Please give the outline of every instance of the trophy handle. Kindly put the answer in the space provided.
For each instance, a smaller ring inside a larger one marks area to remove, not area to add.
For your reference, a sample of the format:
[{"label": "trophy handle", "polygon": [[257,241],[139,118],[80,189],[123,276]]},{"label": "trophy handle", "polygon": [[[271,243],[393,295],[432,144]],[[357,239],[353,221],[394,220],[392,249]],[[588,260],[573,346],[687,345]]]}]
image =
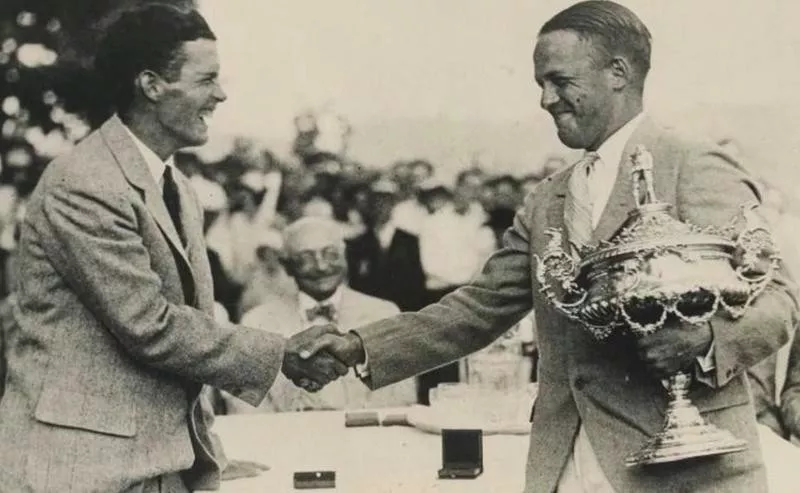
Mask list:
[{"label": "trophy handle", "polygon": [[633,318],[628,312],[623,302],[618,305],[619,311],[631,331],[638,336],[642,336],[651,334],[662,327],[666,320],[669,311],[665,308],[657,320],[650,323],[640,323]]},{"label": "trophy handle", "polygon": [[[577,275],[577,263],[562,247],[562,235],[559,229],[549,228],[545,233],[550,237],[543,256],[533,254],[536,261],[536,278],[541,287],[540,290],[554,307],[571,319],[582,322],[579,314],[589,293],[575,282]],[[576,301],[565,302],[558,299],[555,287],[550,283],[551,278],[559,283],[562,290],[568,294],[570,298],[576,298]]]},{"label": "trophy handle", "polygon": [[[731,306],[720,296],[720,304],[735,318],[740,318],[756,298],[761,294],[772,279],[779,266],[781,258],[778,246],[774,240],[772,233],[760,218],[754,212],[759,205],[755,203],[742,205],[742,216],[745,222],[745,227],[736,239],[736,250],[741,253],[741,263],[734,268],[737,278],[748,286],[748,295],[744,304],[740,306]],[[767,263],[765,268],[763,267],[765,259]]]}]

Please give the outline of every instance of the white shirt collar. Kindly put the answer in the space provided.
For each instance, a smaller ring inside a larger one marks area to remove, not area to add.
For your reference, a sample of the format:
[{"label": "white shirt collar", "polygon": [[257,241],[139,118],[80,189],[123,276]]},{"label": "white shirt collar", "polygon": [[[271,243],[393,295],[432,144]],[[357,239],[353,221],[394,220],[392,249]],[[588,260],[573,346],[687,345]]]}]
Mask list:
[{"label": "white shirt collar", "polygon": [[311,320],[307,320],[306,311],[315,307],[320,304],[331,304],[337,311],[339,310],[343,291],[343,287],[340,285],[334,293],[328,298],[324,300],[318,301],[307,294],[301,291],[298,292],[298,301],[301,318],[307,323],[311,322]]},{"label": "white shirt collar", "polygon": [[392,220],[390,220],[379,229],[375,230],[375,234],[377,237],[381,246],[384,250],[389,248],[397,228],[396,223]]},{"label": "white shirt collar", "polygon": [[607,204],[614,185],[616,181],[620,163],[626,146],[633,134],[640,124],[644,117],[644,113],[639,113],[609,137],[600,147],[597,151],[600,159],[595,162],[589,178],[589,192],[593,203],[592,214],[592,225],[596,227]]},{"label": "white shirt collar", "polygon": [[174,166],[174,159],[171,155],[166,161],[162,161],[158,155],[144,143],[125,125],[123,126],[132,139],[135,145],[144,159],[156,183],[161,185],[163,176],[166,166]]},{"label": "white shirt collar", "polygon": [[644,113],[641,112],[625,124],[610,136],[603,142],[596,152],[602,161],[601,166],[615,168],[619,165],[626,145],[634,132],[638,127],[644,117]]}]

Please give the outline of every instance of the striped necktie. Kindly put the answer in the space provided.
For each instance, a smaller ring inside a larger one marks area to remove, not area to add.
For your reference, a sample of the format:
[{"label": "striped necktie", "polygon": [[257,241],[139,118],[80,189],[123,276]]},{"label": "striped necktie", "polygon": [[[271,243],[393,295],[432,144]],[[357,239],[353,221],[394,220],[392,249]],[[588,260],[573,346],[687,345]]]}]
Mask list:
[{"label": "striped necktie", "polygon": [[595,163],[600,157],[596,152],[587,152],[574,167],[569,180],[564,212],[564,219],[572,254],[577,257],[580,250],[590,242],[593,230],[592,209],[593,205],[589,187],[589,178]]}]

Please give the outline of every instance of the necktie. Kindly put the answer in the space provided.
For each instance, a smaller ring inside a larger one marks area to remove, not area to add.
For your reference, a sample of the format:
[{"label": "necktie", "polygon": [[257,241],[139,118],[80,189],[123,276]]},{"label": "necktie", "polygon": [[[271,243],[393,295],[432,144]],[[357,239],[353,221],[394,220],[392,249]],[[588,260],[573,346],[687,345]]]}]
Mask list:
[{"label": "necktie", "polygon": [[565,202],[564,217],[569,242],[573,255],[577,256],[582,248],[586,246],[591,239],[593,230],[592,209],[593,205],[589,187],[589,177],[595,163],[600,157],[596,152],[587,152],[574,167],[568,183],[567,197]]},{"label": "necktie", "polygon": [[180,218],[180,203],[178,189],[174,179],[171,166],[166,166],[163,176],[163,181],[162,196],[165,204],[174,226],[184,246],[186,245],[186,241]]},{"label": "necktie", "polygon": [[317,318],[324,318],[333,323],[336,319],[336,309],[332,304],[328,303],[322,303],[305,311],[308,321],[312,321]]}]

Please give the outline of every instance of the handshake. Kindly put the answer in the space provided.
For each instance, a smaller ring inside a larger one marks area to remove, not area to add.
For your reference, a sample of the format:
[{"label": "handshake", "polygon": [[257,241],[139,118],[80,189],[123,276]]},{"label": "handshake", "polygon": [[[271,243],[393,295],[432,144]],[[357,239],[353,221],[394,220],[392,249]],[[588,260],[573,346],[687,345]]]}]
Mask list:
[{"label": "handshake", "polygon": [[362,342],[359,336],[354,333],[341,334],[334,325],[326,324],[311,327],[291,337],[287,343],[282,364],[282,373],[296,385],[310,392],[316,392],[332,381],[347,374],[350,368],[365,362],[365,354]]}]

